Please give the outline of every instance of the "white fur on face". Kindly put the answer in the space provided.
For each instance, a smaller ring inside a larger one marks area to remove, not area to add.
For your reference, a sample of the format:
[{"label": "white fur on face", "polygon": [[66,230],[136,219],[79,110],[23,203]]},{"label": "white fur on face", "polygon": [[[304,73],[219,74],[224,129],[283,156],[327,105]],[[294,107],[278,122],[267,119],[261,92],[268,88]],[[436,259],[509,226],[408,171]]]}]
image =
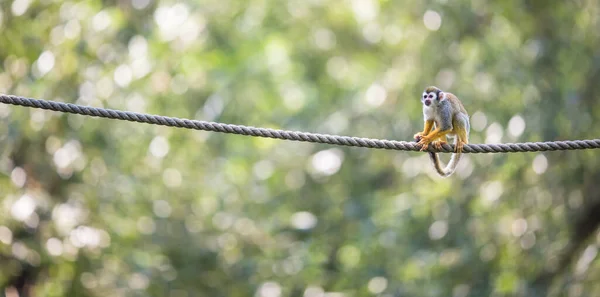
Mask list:
[{"label": "white fur on face", "polygon": [[435,92],[431,92],[429,93],[423,92],[423,99],[429,99],[434,100],[438,97],[437,96]]}]

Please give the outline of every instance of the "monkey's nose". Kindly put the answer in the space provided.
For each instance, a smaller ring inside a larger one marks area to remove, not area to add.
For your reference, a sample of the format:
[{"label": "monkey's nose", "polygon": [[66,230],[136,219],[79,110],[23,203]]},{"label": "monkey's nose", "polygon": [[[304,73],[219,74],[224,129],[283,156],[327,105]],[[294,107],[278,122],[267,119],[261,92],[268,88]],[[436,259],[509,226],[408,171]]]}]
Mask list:
[{"label": "monkey's nose", "polygon": [[424,101],[424,103],[426,106],[430,106],[431,102],[432,101],[428,99]]}]

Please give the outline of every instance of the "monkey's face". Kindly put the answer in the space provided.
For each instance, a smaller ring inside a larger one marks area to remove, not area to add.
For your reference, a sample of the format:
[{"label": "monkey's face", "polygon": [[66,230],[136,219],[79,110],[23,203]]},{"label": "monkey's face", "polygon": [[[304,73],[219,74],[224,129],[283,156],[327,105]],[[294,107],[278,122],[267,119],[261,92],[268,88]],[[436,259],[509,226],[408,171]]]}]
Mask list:
[{"label": "monkey's face", "polygon": [[438,98],[437,92],[423,92],[423,95],[421,99],[422,103],[426,106],[430,106],[433,102],[437,100]]}]

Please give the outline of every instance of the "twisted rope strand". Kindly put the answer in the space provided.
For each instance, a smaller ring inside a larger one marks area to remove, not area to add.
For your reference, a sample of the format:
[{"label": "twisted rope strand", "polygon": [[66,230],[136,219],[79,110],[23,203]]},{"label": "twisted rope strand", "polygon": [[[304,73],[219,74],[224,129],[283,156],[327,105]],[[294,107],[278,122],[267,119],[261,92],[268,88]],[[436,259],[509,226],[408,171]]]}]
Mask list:
[{"label": "twisted rope strand", "polygon": [[[259,137],[346,146],[407,151],[420,151],[420,146],[413,142],[386,140],[354,137],[270,129],[203,121],[185,119],[100,108],[83,106],[74,104],[28,98],[11,95],[0,94],[0,103],[37,108],[56,111],[98,117],[123,120],[174,127],[225,133]],[[592,149],[600,149],[600,139],[585,140],[517,143],[493,144],[466,144],[463,149],[463,153],[502,153],[571,150]],[[446,144],[441,151],[430,146],[427,151],[448,153],[453,151],[454,145]]]}]

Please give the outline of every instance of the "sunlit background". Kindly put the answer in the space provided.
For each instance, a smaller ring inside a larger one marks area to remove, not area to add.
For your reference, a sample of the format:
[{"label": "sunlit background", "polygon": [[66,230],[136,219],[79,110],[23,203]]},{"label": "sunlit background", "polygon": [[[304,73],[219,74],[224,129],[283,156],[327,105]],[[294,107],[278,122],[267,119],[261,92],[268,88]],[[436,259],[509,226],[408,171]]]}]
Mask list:
[{"label": "sunlit background", "polygon": [[[180,129],[72,115],[0,104],[0,296],[253,296],[257,297],[450,296],[600,296],[600,232],[600,154],[595,150],[509,154],[468,154],[461,160],[456,174],[446,180],[437,177],[426,154],[330,146]],[[168,116],[270,128],[406,141],[423,128],[420,95],[426,86],[435,85],[460,97],[471,117],[471,143],[492,143],[587,139],[600,138],[600,3],[587,0],[484,1],[480,0],[395,1],[387,0],[190,0],[186,1],[132,0],[106,1],[0,0],[0,93]]]}]

